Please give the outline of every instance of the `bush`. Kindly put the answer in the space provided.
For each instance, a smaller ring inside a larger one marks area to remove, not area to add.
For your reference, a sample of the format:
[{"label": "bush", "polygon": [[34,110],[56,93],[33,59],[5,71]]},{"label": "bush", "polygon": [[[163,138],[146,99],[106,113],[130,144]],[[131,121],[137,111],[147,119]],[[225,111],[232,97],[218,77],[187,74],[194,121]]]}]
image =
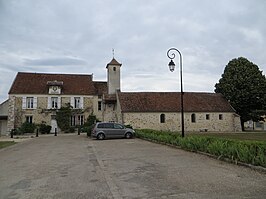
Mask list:
[{"label": "bush", "polygon": [[44,124],[40,124],[39,127],[39,129],[40,133],[45,134],[49,134],[51,130],[52,127],[49,125]]},{"label": "bush", "polygon": [[91,132],[95,124],[93,124],[91,125],[87,126],[89,125],[84,125],[79,127],[79,132],[84,133],[86,133],[88,138],[89,137],[91,136]]},{"label": "bush", "polygon": [[183,138],[178,134],[169,132],[158,131],[146,129],[144,130],[136,130],[136,137],[153,140],[158,142],[170,144],[181,147],[183,149],[191,151],[195,151],[206,152],[213,155],[217,156],[220,158],[227,158],[233,161],[238,162],[238,161],[249,164],[266,167],[266,143],[258,141],[243,141],[227,139],[223,138],[219,138],[204,136],[191,135]]},{"label": "bush", "polygon": [[70,127],[69,131],[70,133],[74,133],[75,131],[75,127]]},{"label": "bush", "polygon": [[33,123],[24,122],[19,129],[19,132],[20,130],[21,134],[30,133],[34,133],[34,131],[36,127],[37,126]]}]

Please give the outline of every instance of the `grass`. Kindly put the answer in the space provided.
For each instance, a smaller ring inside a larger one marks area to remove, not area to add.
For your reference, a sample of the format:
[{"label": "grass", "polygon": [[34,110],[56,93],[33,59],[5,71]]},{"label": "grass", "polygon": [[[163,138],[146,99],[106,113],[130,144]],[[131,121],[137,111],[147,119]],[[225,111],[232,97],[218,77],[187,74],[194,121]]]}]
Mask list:
[{"label": "grass", "polygon": [[0,141],[0,149],[10,146],[15,144],[15,142],[13,141]]},{"label": "grass", "polygon": [[239,133],[191,133],[187,135],[189,136],[193,135],[204,136],[213,137],[229,139],[244,140],[262,141],[266,141],[266,132],[243,132]]}]

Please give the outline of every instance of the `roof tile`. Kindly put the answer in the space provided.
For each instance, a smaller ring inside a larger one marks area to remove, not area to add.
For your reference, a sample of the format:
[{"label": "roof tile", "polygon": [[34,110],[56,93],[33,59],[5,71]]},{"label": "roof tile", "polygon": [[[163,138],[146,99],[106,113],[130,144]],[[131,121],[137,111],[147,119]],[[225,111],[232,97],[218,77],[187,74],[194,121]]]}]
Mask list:
[{"label": "roof tile", "polygon": [[[29,73],[19,72],[16,77],[10,89],[9,94],[48,94],[48,87],[47,82],[56,81],[63,82],[62,89],[62,94],[77,95],[97,95],[98,91],[97,87],[92,80],[92,75],[70,74],[58,74],[36,73]],[[106,89],[107,91],[107,85],[101,88],[102,92]],[[101,84],[104,85],[104,83]]]},{"label": "roof tile", "polygon": [[[121,106],[122,112],[181,112],[181,97],[180,92],[119,92],[118,95]],[[204,93],[190,92],[186,92],[183,97],[184,107],[184,111],[189,112],[235,112],[229,103],[221,94],[213,93]]]}]

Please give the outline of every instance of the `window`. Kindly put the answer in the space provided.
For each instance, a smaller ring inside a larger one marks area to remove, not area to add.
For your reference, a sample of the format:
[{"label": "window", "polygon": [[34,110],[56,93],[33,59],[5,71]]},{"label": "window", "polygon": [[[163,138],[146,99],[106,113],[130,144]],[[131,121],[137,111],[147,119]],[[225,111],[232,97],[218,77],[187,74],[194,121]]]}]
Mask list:
[{"label": "window", "polygon": [[84,124],[84,115],[73,115],[72,117],[71,115],[70,122],[71,126],[82,125]]},{"label": "window", "polygon": [[98,111],[101,111],[102,109],[102,102],[100,101],[98,101]]},{"label": "window", "polygon": [[193,113],[191,116],[191,122],[194,123],[196,122],[196,115]]},{"label": "window", "polygon": [[74,108],[77,109],[81,107],[80,104],[80,97],[75,97],[74,100]]},{"label": "window", "polygon": [[22,109],[36,109],[37,107],[37,97],[29,97],[23,96],[22,99]]},{"label": "window", "polygon": [[219,114],[219,120],[223,120],[223,114]]},{"label": "window", "polygon": [[33,97],[27,97],[26,100],[26,108],[29,109],[33,109],[34,99]]},{"label": "window", "polygon": [[26,116],[26,122],[29,123],[33,123],[33,116]]},{"label": "window", "polygon": [[161,114],[160,117],[160,123],[165,123],[165,114]]},{"label": "window", "polygon": [[113,67],[113,71],[116,71],[116,67]]},{"label": "window", "polygon": [[70,120],[71,118],[71,124],[69,125],[74,126],[76,125],[75,116],[71,116]]},{"label": "window", "polygon": [[58,98],[56,97],[51,97],[51,108],[56,109],[58,108]]},{"label": "window", "polygon": [[206,114],[206,120],[210,120],[210,115],[208,114]]},{"label": "window", "polygon": [[84,123],[84,116],[82,115],[78,115],[78,125],[83,125]]},{"label": "window", "polygon": [[118,124],[114,124],[114,128],[117,129],[124,129],[124,127],[122,125]]}]

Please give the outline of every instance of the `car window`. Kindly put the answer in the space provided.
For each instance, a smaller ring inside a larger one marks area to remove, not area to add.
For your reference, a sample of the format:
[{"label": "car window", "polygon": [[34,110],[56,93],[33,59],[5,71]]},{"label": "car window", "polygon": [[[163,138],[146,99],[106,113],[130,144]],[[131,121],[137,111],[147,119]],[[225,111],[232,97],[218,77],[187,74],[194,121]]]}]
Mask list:
[{"label": "car window", "polygon": [[124,127],[122,125],[118,124],[114,124],[114,128],[117,129],[124,129]]},{"label": "car window", "polygon": [[105,123],[104,126],[104,128],[114,128],[114,124],[112,123]]},{"label": "car window", "polygon": [[104,128],[104,123],[99,123],[101,124],[98,124],[97,128]]}]

